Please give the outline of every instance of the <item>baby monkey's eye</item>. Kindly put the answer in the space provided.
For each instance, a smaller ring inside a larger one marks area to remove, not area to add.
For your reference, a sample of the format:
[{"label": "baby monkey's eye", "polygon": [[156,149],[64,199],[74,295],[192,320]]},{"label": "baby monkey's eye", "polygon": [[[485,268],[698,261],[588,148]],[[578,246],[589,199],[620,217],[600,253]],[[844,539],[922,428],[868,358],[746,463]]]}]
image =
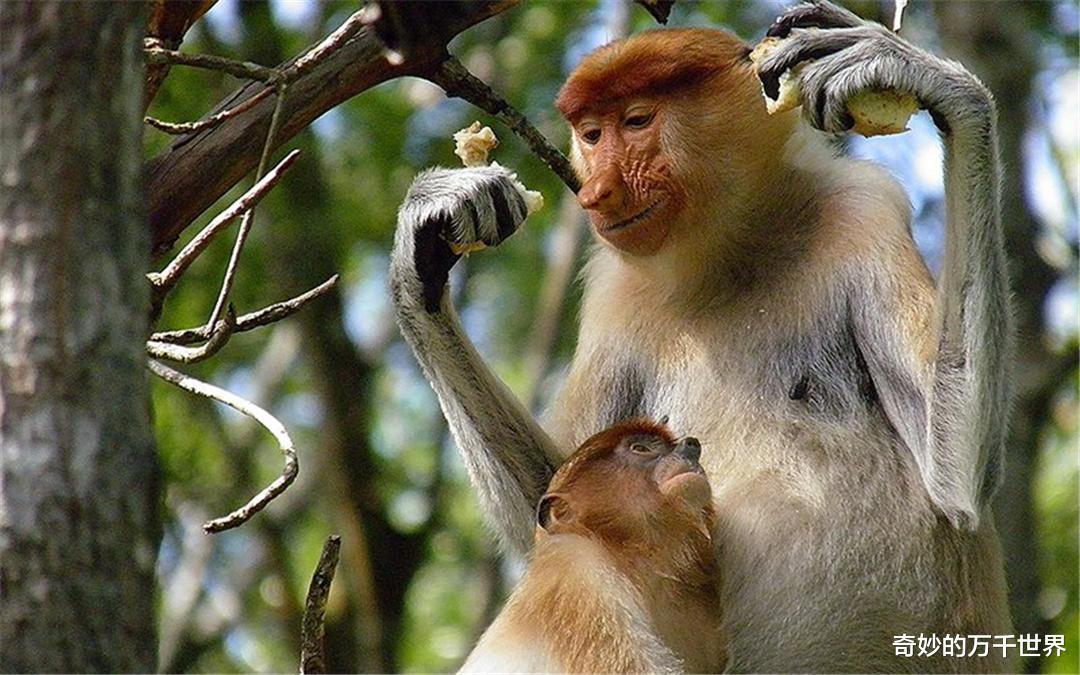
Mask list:
[{"label": "baby monkey's eye", "polygon": [[640,442],[631,444],[630,451],[639,454],[646,454],[646,455],[655,453],[655,449],[648,445]]}]

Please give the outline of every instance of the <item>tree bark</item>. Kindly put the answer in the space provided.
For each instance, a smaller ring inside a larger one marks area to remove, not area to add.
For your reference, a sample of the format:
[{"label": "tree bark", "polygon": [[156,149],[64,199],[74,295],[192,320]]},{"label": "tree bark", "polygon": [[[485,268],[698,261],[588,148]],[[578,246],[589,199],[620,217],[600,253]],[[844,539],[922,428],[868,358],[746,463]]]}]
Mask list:
[{"label": "tree bark", "polygon": [[149,247],[141,187],[142,38],[146,4],[34,0],[0,5],[0,251],[0,672],[149,672],[155,668],[154,569],[160,534],[158,471],[152,440],[143,344],[147,331],[149,291],[145,277]]}]

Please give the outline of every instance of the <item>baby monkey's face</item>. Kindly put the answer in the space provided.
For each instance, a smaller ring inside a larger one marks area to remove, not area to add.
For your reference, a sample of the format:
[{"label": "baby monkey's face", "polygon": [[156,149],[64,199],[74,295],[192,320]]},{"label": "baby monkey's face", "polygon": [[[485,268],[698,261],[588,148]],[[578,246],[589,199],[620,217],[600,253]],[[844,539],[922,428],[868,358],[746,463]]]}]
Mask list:
[{"label": "baby monkey's face", "polygon": [[616,449],[616,454],[621,455],[624,460],[648,469],[657,487],[662,494],[684,500],[694,507],[703,509],[712,498],[710,485],[700,464],[701,446],[697,438],[685,437],[676,441],[670,441],[658,435],[650,434],[639,434],[626,437]]}]

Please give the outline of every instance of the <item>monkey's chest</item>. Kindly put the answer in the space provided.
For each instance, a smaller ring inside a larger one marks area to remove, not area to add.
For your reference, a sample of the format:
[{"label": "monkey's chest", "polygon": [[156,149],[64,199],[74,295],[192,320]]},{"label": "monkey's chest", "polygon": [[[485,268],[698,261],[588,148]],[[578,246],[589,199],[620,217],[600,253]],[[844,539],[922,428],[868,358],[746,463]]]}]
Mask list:
[{"label": "monkey's chest", "polygon": [[632,416],[667,417],[676,433],[732,439],[726,445],[761,435],[783,437],[789,441],[815,434],[827,436],[881,419],[877,397],[867,367],[850,328],[842,324],[776,339],[770,336],[767,325],[747,329],[741,334],[722,336],[692,332],[674,333],[654,345],[652,353],[626,359],[616,367],[601,407],[601,426]]}]

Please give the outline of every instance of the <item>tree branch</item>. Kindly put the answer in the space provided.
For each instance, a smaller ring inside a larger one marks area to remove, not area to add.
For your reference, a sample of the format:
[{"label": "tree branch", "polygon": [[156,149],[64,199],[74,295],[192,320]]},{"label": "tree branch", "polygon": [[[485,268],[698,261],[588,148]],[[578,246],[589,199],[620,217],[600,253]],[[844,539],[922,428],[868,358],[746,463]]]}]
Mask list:
[{"label": "tree branch", "polygon": [[339,535],[331,535],[325,543],[319,560],[312,577],[306,599],[302,622],[300,668],[300,674],[326,673],[325,643],[325,609],[339,556],[341,540]]},{"label": "tree branch", "polygon": [[266,98],[275,91],[272,87],[267,87],[250,98],[238,105],[196,122],[180,123],[170,123],[148,116],[144,118],[144,122],[155,128],[168,134],[177,135],[198,132],[216,126],[229,119],[247,111]]},{"label": "tree branch", "polygon": [[208,340],[202,345],[198,347],[185,346],[158,341],[152,338],[146,342],[146,350],[149,357],[184,363],[193,363],[204,360],[214,355],[227,343],[234,331],[237,323],[234,308],[230,305],[225,317],[216,324],[211,332]]},{"label": "tree branch", "polygon": [[228,73],[236,77],[267,83],[277,82],[282,76],[278,69],[264,66],[257,64],[208,54],[190,53],[176,51],[155,46],[144,49],[148,64],[153,65],[180,65]]},{"label": "tree branch", "polygon": [[[318,286],[289,300],[273,304],[257,311],[245,314],[237,318],[232,333],[246,332],[281,320],[297,312],[313,300],[323,295],[336,285],[339,276],[335,275]],[[153,333],[149,339],[154,342],[175,345],[189,345],[207,340],[207,334],[217,331],[210,331],[207,325],[201,327]]]},{"label": "tree branch", "polygon": [[299,155],[300,150],[294,150],[284,157],[276,166],[224,211],[217,216],[185,246],[177,256],[160,272],[147,275],[153,287],[154,305],[159,308],[162,299],[176,284],[186,270],[210,244],[216,235],[236,218],[256,205],[280,179],[282,174],[294,163]]},{"label": "tree branch", "polygon": [[[396,77],[432,72],[445,58],[448,40],[467,28],[516,4],[516,0],[479,0],[474,2],[444,3],[418,2],[411,5],[419,20],[411,26],[417,33],[400,65],[389,64],[373,26],[356,27],[355,15],[324,41],[289,64],[271,70],[286,73],[296,70],[295,78],[289,82],[289,95],[280,116],[280,128],[272,144],[272,150],[306,128],[313,120],[340,103],[380,83]],[[259,160],[275,105],[264,99],[244,114],[231,117],[218,124],[177,138],[169,149],[147,163],[145,179],[154,252],[160,254],[170,247],[182,231],[201,213],[254,168]],[[268,87],[260,82],[251,82],[221,102],[208,117],[242,104]]]},{"label": "tree branch", "polygon": [[501,121],[527,145],[564,183],[572,192],[577,193],[580,188],[580,183],[567,158],[556,148],[515,108],[485,83],[470,72],[454,56],[448,56],[433,73],[425,77],[445,90],[448,96],[460,98],[469,102]]},{"label": "tree branch", "polygon": [[[218,298],[206,325],[215,326],[226,306],[234,283],[243,247],[253,225],[255,211],[254,207],[247,210],[242,217],[236,240],[228,262]],[[256,181],[260,180],[265,172],[276,133],[280,125],[280,118],[286,96],[287,85],[280,80],[276,87],[276,101],[270,124],[256,171]]]},{"label": "tree branch", "polygon": [[241,507],[227,515],[204,523],[203,528],[207,533],[215,533],[236,527],[247,521],[288,488],[296,478],[299,469],[297,456],[292,440],[283,424],[267,411],[251,402],[228,391],[188,376],[150,358],[148,368],[158,377],[187,391],[225,404],[259,423],[274,436],[284,456],[284,467],[281,475]]}]

